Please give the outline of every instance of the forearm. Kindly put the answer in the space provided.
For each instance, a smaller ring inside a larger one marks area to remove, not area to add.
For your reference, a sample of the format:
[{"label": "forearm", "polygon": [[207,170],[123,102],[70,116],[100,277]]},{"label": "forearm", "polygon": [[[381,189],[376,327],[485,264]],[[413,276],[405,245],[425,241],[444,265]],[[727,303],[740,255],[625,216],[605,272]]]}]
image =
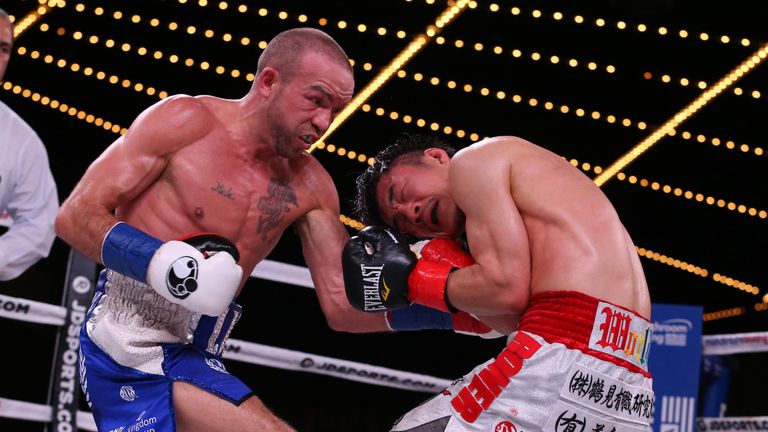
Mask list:
[{"label": "forearm", "polygon": [[450,274],[446,287],[446,297],[453,307],[479,316],[514,315],[521,315],[526,307],[529,296],[528,279],[527,275],[520,275],[516,278],[492,278],[481,265],[476,264],[455,271]]},{"label": "forearm", "polygon": [[108,208],[81,204],[85,200],[72,195],[62,206],[57,214],[55,224],[56,234],[72,247],[84,255],[97,262],[101,262],[101,247],[104,238],[109,231],[118,221]]},{"label": "forearm", "polygon": [[384,313],[368,313],[362,312],[352,307],[347,298],[340,278],[329,275],[324,275],[317,271],[313,275],[313,280],[320,305],[329,327],[336,331],[358,333],[384,332],[390,330],[386,322]]}]

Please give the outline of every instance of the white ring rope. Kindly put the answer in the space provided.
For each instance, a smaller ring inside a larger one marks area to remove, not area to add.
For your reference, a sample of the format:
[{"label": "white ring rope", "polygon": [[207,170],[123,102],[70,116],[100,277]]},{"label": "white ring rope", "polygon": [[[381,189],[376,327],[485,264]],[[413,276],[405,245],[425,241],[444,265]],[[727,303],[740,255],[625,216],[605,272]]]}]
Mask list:
[{"label": "white ring rope", "polygon": [[[371,384],[415,391],[434,392],[449,385],[450,380],[408,372],[275,347],[234,339],[229,339],[223,358],[265,366],[321,374]],[[0,317],[59,326],[65,325],[67,311],[65,307],[2,295],[0,295]],[[703,355],[713,355],[768,351],[768,332],[729,334],[703,336]],[[264,260],[252,271],[252,277],[305,287],[314,288],[307,268],[295,265],[268,260]],[[53,416],[51,406],[0,398],[0,418],[4,417],[44,422],[50,422]],[[96,431],[91,413],[78,411],[77,416],[78,427],[84,430]]]},{"label": "white ring rope", "polygon": [[[53,410],[51,406],[27,402],[8,399],[0,397],[0,418],[7,418],[48,423],[53,420]],[[79,429],[90,431],[97,431],[96,425],[91,412],[77,411],[77,424]]]},{"label": "white ring rope", "polygon": [[[275,368],[307,372],[376,385],[415,391],[434,393],[450,384],[451,380],[328,357],[234,339],[229,339],[223,357],[228,359]],[[37,323],[61,326],[66,324],[67,308],[59,306],[0,294],[0,317]],[[264,260],[252,271],[252,277],[305,287],[314,288],[308,269],[300,266],[268,260]],[[43,422],[51,422],[53,414],[51,406],[13,400],[0,397],[0,417]],[[78,411],[77,418],[78,428],[90,431],[97,431],[92,416],[89,412]]]}]

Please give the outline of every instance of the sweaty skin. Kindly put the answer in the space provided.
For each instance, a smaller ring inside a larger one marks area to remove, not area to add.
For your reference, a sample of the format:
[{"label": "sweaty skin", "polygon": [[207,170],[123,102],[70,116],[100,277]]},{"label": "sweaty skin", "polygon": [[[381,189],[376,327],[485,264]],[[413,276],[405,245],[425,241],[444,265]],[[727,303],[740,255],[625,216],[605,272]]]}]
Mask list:
[{"label": "sweaty skin", "polygon": [[[198,232],[210,232],[225,236],[238,246],[245,281],[257,263],[268,255],[288,227],[294,225],[302,241],[304,255],[313,278],[321,304],[331,326],[353,332],[358,324],[368,330],[387,330],[382,316],[359,313],[347,304],[340,269],[340,254],[349,235],[339,221],[339,200],[333,180],[316,159],[305,152],[310,146],[303,138],[315,141],[326,131],[336,113],[351,99],[354,84],[350,72],[320,55],[307,54],[302,62],[303,69],[287,84],[277,75],[263,74],[250,93],[240,100],[227,100],[209,96],[179,96],[168,98],[149,108],[138,117],[125,136],[120,138],[94,162],[62,207],[57,220],[57,231],[62,238],[94,260],[100,261],[101,241],[118,218],[165,241]],[[254,122],[265,117],[267,125]]]},{"label": "sweaty skin", "polygon": [[649,318],[650,301],[646,283],[635,247],[611,203],[593,182],[558,155],[520,138],[508,136],[487,139],[459,151],[451,158],[441,149],[428,149],[422,159],[425,165],[396,164],[381,179],[376,190],[384,222],[398,229],[422,237],[454,237],[466,231],[468,243],[476,264],[453,272],[448,280],[447,293],[451,303],[459,309],[476,314],[494,328],[509,328],[524,310],[531,294],[547,291],[568,290],[577,291],[620,305]]},{"label": "sweaty skin", "polygon": [[[349,331],[386,331],[383,314],[367,314],[355,310],[347,303],[341,271],[341,251],[349,236],[339,220],[339,199],[331,177],[306,150],[326,131],[334,117],[351,98],[355,84],[349,68],[315,52],[303,55],[292,80],[282,79],[278,71],[267,66],[259,74],[249,93],[240,100],[227,100],[209,96],[176,96],[163,100],[141,113],[127,133],[110,146],[89,168],[61,208],[56,221],[56,231],[62,239],[92,259],[100,261],[101,244],[108,230],[120,219],[164,241],[206,231],[226,237],[237,245],[244,279],[240,290],[257,263],[268,255],[288,227],[293,225],[301,239],[304,253],[323,310],[331,328]],[[293,430],[270,413],[255,395],[237,407],[192,385],[176,381],[173,386],[174,407],[179,431],[267,430],[272,431]]]}]

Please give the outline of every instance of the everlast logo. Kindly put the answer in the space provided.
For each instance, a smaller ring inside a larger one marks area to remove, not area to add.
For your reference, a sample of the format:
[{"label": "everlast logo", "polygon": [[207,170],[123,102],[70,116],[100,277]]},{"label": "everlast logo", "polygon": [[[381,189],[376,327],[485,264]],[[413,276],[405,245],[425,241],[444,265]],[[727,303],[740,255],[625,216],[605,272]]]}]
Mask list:
[{"label": "everlast logo", "polygon": [[386,301],[389,294],[389,289],[384,282],[384,291],[380,290],[380,283],[383,266],[366,266],[361,264],[361,275],[364,283],[363,287],[364,295],[364,308],[366,312],[377,311],[382,311],[387,310],[382,301]]},{"label": "everlast logo", "polygon": [[639,365],[647,364],[648,350],[652,331],[650,323],[636,317],[635,315],[607,303],[599,302],[597,310],[597,314],[590,341],[590,348],[605,352]]},{"label": "everlast logo", "polygon": [[470,383],[462,388],[451,401],[452,405],[465,421],[473,423],[483,411],[487,409],[509,383],[510,379],[516,375],[524,367],[524,360],[529,359],[542,345],[526,333],[519,332],[513,340],[495,360],[472,377]]}]

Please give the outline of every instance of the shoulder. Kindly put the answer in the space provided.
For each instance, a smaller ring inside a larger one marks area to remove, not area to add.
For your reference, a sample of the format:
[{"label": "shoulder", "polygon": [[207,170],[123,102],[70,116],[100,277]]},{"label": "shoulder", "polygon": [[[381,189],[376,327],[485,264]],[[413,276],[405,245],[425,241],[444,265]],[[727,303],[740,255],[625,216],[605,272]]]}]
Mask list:
[{"label": "shoulder", "polygon": [[505,155],[511,152],[515,151],[515,147],[518,147],[523,140],[517,137],[507,136],[498,136],[484,139],[462,149],[456,152],[451,161],[452,170],[466,168],[471,168],[478,164],[485,164],[497,161]]},{"label": "shoulder", "polygon": [[338,206],[338,193],[334,181],[330,174],[320,162],[313,155],[309,154],[301,157],[300,166],[298,173],[301,182],[317,200],[318,207],[325,207],[329,205]]},{"label": "shoulder", "polygon": [[195,97],[187,95],[175,95],[164,99],[147,108],[140,116],[154,118],[159,120],[170,121],[167,125],[169,127],[184,125],[193,120],[201,120],[214,116],[213,112],[203,97]]},{"label": "shoulder", "polygon": [[137,118],[128,130],[127,139],[145,138],[159,142],[165,141],[189,143],[207,134],[216,125],[216,115],[203,98],[184,95],[174,95],[154,104],[143,111]]}]

